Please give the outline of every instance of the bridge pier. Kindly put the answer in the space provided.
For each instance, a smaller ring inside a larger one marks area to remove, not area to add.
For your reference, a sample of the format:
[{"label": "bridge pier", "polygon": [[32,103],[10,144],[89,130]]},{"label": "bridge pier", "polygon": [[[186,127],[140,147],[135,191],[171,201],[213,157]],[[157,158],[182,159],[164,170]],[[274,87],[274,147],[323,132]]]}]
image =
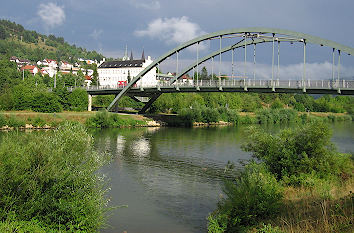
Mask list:
[{"label": "bridge pier", "polygon": [[92,95],[88,94],[88,111],[92,111]]}]

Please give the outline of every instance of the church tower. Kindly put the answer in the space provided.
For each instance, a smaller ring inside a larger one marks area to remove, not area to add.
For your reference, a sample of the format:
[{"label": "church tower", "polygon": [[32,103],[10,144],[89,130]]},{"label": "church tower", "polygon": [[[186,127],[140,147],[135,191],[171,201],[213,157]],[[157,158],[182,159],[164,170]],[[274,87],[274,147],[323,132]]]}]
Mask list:
[{"label": "church tower", "polygon": [[125,52],[123,57],[122,60],[125,61],[129,60],[127,46],[126,44]]}]

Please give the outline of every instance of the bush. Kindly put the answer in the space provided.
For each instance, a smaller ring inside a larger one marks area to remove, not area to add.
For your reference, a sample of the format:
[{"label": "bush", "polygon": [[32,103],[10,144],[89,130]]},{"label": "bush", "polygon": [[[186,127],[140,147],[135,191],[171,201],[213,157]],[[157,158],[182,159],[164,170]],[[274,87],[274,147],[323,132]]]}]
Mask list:
[{"label": "bush", "polygon": [[339,154],[330,140],[332,134],[327,124],[319,122],[314,122],[299,127],[295,129],[286,129],[282,131],[276,136],[271,135],[253,127],[248,130],[249,142],[241,147],[246,151],[253,152],[253,156],[264,162],[271,172],[279,179],[285,180],[292,184],[299,184],[301,181],[301,174],[307,174],[316,173],[319,178],[325,178],[332,175],[337,175],[345,168],[345,164],[353,164],[347,156]]},{"label": "bush", "polygon": [[137,126],[135,125],[143,124],[143,121],[140,121],[128,118],[123,118],[117,114],[107,113],[109,112],[103,111],[102,112],[98,112],[95,116],[88,118],[86,122],[86,126],[92,128],[114,128],[126,126]]},{"label": "bush", "polygon": [[38,116],[35,118],[34,119],[32,123],[33,126],[38,127],[42,127],[46,125],[46,123],[43,119]]},{"label": "bush", "polygon": [[268,171],[264,165],[253,162],[245,166],[245,169],[237,179],[233,181],[226,181],[224,184],[224,192],[227,197],[219,202],[217,211],[209,217],[210,223],[208,227],[209,230],[218,228],[226,232],[240,232],[245,230],[249,227],[254,225],[261,220],[271,218],[278,214],[283,194],[282,188],[274,176]]},{"label": "bush", "polygon": [[59,102],[57,98],[54,94],[46,92],[39,92],[34,95],[34,97],[35,101],[33,101],[32,106],[32,110],[36,112],[42,112],[49,113],[56,112],[60,112],[62,111],[62,107]]},{"label": "bush", "polygon": [[97,128],[108,128],[109,126],[109,116],[108,112],[104,111],[94,114],[96,115],[87,119],[86,124],[88,127]]},{"label": "bush", "polygon": [[219,113],[217,109],[207,108],[203,108],[201,113],[202,115],[202,122],[209,123],[214,122],[218,122],[219,120]]},{"label": "bush", "polygon": [[15,219],[9,218],[5,221],[0,223],[0,232],[8,232],[25,233],[32,232],[39,233],[43,233],[52,232],[54,231],[49,229],[45,227],[41,226],[41,225],[38,221],[34,219],[30,221],[19,221]]},{"label": "bush", "polygon": [[278,99],[277,97],[271,105],[271,109],[279,109],[283,108],[283,104],[280,100],[279,97]]},{"label": "bush", "polygon": [[236,110],[228,109],[227,114],[226,112],[227,116],[227,121],[231,123],[238,124],[239,122],[239,116],[237,111]]},{"label": "bush", "polygon": [[5,116],[2,114],[0,114],[0,127],[2,127],[7,125],[7,121]]},{"label": "bush", "polygon": [[19,119],[13,116],[12,116],[8,119],[7,124],[7,126],[10,127],[18,128],[23,127],[25,127],[26,124],[25,121]]},{"label": "bush", "polygon": [[189,126],[193,125],[194,122],[202,122],[206,123],[219,122],[219,120],[221,120],[236,124],[238,123],[239,119],[239,117],[237,111],[223,107],[215,109],[213,108],[195,106],[194,108],[187,108],[181,109],[178,113],[178,117],[181,122],[185,125]]},{"label": "bush", "polygon": [[295,122],[299,120],[298,116],[296,111],[292,109],[263,109],[256,112],[256,116],[260,124],[269,124],[288,123]]},{"label": "bush", "polygon": [[[103,180],[97,171],[107,160],[106,156],[97,154],[93,149],[93,142],[92,138],[81,125],[72,123],[65,123],[57,130],[44,133],[21,134],[13,133],[7,134],[0,145],[0,216],[1,228],[8,222],[15,226],[24,221],[32,222],[37,220],[39,224],[34,224],[34,231],[40,232],[40,225],[54,231],[87,232],[97,231],[104,222],[107,202]],[[24,226],[23,232],[30,232],[29,227]]]},{"label": "bush", "polygon": [[85,89],[79,88],[75,89],[72,92],[68,97],[68,101],[70,105],[70,109],[74,111],[86,111],[88,106],[88,95]]},{"label": "bush", "polygon": [[266,224],[262,224],[262,227],[259,229],[258,229],[256,233],[285,233],[282,231],[277,227],[272,227],[272,225],[270,224],[264,225]]}]

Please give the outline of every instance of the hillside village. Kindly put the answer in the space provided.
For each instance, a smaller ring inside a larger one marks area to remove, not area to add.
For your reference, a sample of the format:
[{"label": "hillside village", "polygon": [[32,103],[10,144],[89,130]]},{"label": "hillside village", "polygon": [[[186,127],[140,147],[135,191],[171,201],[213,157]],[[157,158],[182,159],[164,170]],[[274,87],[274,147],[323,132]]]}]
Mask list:
[{"label": "hillside village", "polygon": [[[65,61],[59,61],[52,59],[45,59],[36,62],[25,59],[19,58],[13,55],[10,59],[11,62],[15,62],[17,64],[18,70],[23,72],[28,72],[33,75],[37,75],[43,76],[47,75],[51,78],[59,74],[63,75],[68,74],[78,75],[80,72],[84,74],[85,80],[85,86],[90,86],[92,77],[97,66],[105,61],[97,62],[97,60],[92,60],[80,58],[79,57],[78,61],[73,64]],[[86,67],[92,67],[90,68]]]}]

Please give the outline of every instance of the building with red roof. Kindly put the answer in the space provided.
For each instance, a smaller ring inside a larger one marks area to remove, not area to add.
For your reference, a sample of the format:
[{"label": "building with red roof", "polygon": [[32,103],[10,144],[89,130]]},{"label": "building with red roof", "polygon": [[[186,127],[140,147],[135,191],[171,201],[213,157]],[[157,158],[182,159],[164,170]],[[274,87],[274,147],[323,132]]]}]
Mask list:
[{"label": "building with red roof", "polygon": [[41,70],[35,66],[31,65],[26,65],[22,67],[21,66],[21,71],[27,70],[28,71],[33,75],[37,74],[38,73],[42,74],[41,73]]}]

